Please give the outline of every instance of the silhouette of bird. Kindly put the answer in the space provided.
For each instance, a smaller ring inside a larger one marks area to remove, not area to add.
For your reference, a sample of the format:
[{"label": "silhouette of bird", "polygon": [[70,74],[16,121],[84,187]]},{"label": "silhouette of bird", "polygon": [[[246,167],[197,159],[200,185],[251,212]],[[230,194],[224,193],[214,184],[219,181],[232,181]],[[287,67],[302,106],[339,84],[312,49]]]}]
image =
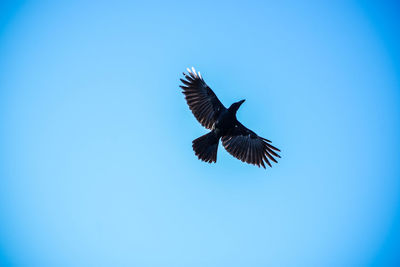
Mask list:
[{"label": "silhouette of bird", "polygon": [[217,161],[217,151],[220,138],[223,146],[231,155],[244,162],[260,167],[260,165],[265,169],[265,163],[272,167],[270,160],[277,163],[276,157],[281,158],[275,151],[281,151],[270,144],[270,140],[260,137],[254,132],[244,126],[237,120],[236,115],[237,111],[245,100],[238,101],[227,108],[222,104],[215,94],[202,78],[200,72],[196,73],[195,69],[192,66],[192,70],[187,68],[188,74],[183,73],[185,79],[180,79],[184,85],[180,85],[188,105],[195,117],[200,123],[204,127],[212,131],[192,141],[193,150],[200,160],[210,163]]}]

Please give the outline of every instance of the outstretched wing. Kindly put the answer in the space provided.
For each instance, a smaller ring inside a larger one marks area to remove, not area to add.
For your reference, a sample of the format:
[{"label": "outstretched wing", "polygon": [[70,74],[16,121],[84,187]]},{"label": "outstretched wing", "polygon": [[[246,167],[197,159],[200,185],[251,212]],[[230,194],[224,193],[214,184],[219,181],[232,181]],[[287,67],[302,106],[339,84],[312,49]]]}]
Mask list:
[{"label": "outstretched wing", "polygon": [[273,161],[277,163],[276,159],[273,157],[281,158],[275,151],[280,151],[279,149],[271,145],[271,141],[261,137],[238,122],[233,129],[226,135],[221,138],[223,145],[228,152],[235,157],[240,160],[247,163],[255,165],[265,168],[265,161],[271,168],[272,166],[269,160]]},{"label": "outstretched wing", "polygon": [[196,73],[195,69],[192,66],[192,72],[189,68],[187,69],[189,74],[183,73],[185,79],[180,79],[184,85],[180,86],[183,90],[187,103],[192,112],[201,125],[209,129],[211,129],[221,111],[225,109],[225,108],[211,89],[205,82],[201,76],[200,72]]}]

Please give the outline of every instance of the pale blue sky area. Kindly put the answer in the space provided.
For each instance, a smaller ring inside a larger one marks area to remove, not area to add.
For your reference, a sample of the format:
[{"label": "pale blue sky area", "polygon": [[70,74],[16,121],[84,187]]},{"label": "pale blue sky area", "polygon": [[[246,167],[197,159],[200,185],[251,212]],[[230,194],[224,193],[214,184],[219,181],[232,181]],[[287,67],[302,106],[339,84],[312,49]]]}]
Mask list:
[{"label": "pale blue sky area", "polygon": [[[198,1],[173,2],[161,1],[134,2],[107,1],[13,1],[0,4],[0,266],[7,266],[279,266],[395,266],[400,260],[397,254],[400,242],[400,151],[400,60],[399,5],[390,1]],[[183,70],[193,65],[225,105],[246,98],[237,116],[242,123],[281,149],[282,159],[270,169],[260,169],[235,159],[220,146],[217,163],[211,165],[199,161],[192,150],[191,141],[206,133],[191,113],[178,86]]]}]

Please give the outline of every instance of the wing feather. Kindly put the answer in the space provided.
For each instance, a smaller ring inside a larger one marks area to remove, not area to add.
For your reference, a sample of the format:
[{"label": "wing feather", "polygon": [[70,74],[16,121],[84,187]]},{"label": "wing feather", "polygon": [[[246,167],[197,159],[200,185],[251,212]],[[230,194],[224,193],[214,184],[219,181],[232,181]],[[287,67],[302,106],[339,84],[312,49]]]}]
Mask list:
[{"label": "wing feather", "polygon": [[190,109],[198,121],[206,128],[211,129],[217,119],[220,112],[226,109],[208,85],[204,81],[200,74],[201,73],[197,74],[195,69],[192,66],[192,69],[187,68],[188,74],[183,73],[185,79],[180,79],[184,85],[179,85],[183,90],[182,92],[185,96],[185,98]]},{"label": "wing feather", "polygon": [[280,158],[280,156],[272,150],[280,151],[279,149],[269,144],[271,141],[261,137],[238,122],[237,127],[235,127],[229,132],[221,138],[223,145],[228,152],[235,157],[240,160],[247,163],[255,165],[265,168],[265,162],[268,166],[272,167],[270,160],[277,163],[277,160],[273,157]]}]

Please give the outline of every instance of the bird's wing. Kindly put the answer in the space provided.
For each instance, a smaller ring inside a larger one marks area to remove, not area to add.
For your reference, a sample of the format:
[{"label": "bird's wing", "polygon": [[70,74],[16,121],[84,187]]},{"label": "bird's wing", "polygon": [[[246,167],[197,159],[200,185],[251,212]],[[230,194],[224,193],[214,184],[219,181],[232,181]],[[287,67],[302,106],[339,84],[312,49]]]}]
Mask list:
[{"label": "bird's wing", "polygon": [[180,79],[184,85],[180,86],[183,90],[187,103],[192,112],[201,125],[209,129],[213,128],[213,125],[221,111],[225,109],[225,108],[211,89],[205,82],[201,76],[200,72],[196,73],[195,69],[192,66],[192,72],[189,68],[187,69],[189,74],[183,73],[185,79]]},{"label": "bird's wing", "polygon": [[271,141],[261,137],[238,122],[232,130],[226,135],[221,138],[223,145],[228,152],[235,157],[240,160],[247,163],[259,166],[260,168],[260,164],[265,169],[265,161],[271,168],[272,166],[269,160],[273,161],[277,163],[275,157],[281,158],[275,151],[280,151],[279,149],[271,145]]}]

